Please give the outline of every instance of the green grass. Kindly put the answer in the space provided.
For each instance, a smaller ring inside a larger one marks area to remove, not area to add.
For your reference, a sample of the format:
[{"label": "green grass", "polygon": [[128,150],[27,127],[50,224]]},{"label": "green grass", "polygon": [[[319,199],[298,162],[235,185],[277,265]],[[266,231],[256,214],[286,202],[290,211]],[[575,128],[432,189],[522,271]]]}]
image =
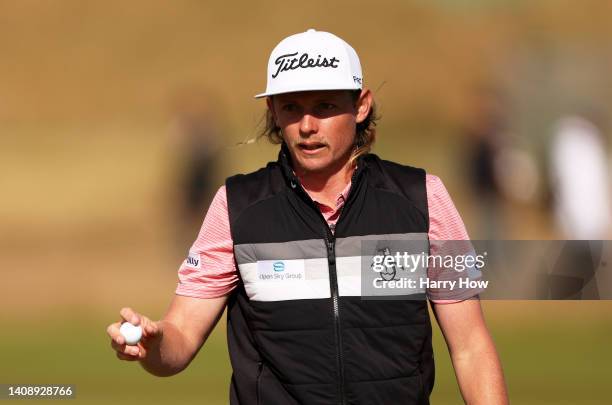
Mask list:
[{"label": "green grass", "polygon": [[74,384],[76,388],[76,401],[70,403],[89,404],[163,404],[167,403],[196,404],[223,404],[228,402],[229,379],[231,372],[226,346],[225,328],[221,327],[216,330],[189,368],[179,375],[168,378],[159,378],[149,375],[136,363],[121,362],[115,357],[105,333],[106,322],[58,320],[54,324],[36,325],[23,324],[16,330],[17,324],[2,333],[0,340],[2,363],[0,370],[0,381],[13,384]]},{"label": "green grass", "polygon": [[[487,317],[489,328],[492,334],[503,365],[511,403],[522,404],[597,404],[608,403],[612,393],[609,381],[609,368],[612,361],[612,348],[610,344],[612,325],[608,316],[599,317],[587,314],[591,307],[582,302],[565,303],[556,310],[553,302],[531,302],[532,309],[529,314],[521,316],[517,313],[526,307],[518,307],[516,314],[508,318],[502,313],[491,312]],[[462,403],[451,365],[441,333],[436,326],[434,336],[434,348],[436,356],[436,384],[432,398],[432,404]],[[581,310],[567,314],[563,311],[569,305]],[[600,309],[608,303],[595,303]],[[511,309],[514,302],[503,304]],[[586,317],[580,316],[583,311]]]},{"label": "green grass", "polygon": [[[159,378],[148,375],[138,364],[121,362],[115,358],[105,334],[106,321],[80,318],[72,321],[65,319],[34,324],[4,320],[5,327],[0,337],[0,381],[4,383],[27,384],[74,384],[77,388],[77,397],[73,404],[162,404],[167,403],[196,404],[223,404],[228,402],[229,379],[231,375],[223,319],[205,346],[187,370],[175,377]],[[604,404],[612,393],[609,382],[609,365],[612,359],[610,344],[612,324],[603,318],[559,314],[550,318],[550,311],[538,303],[533,303],[534,311],[543,314],[526,320],[514,317],[508,320],[502,313],[493,312],[488,315],[490,327],[502,359],[512,401],[518,404]],[[446,347],[437,327],[433,327],[437,374],[432,404],[449,404],[462,403]]]}]

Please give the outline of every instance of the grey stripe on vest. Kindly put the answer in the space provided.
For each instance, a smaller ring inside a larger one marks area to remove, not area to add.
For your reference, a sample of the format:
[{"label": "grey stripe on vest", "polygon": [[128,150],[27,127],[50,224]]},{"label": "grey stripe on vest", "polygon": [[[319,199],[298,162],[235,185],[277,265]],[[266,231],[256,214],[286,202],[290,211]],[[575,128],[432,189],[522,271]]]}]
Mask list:
[{"label": "grey stripe on vest", "polygon": [[427,252],[429,247],[427,242],[428,238],[427,233],[406,233],[402,234],[386,234],[374,235],[356,236],[336,239],[336,257],[347,257],[367,255],[375,255],[380,250],[387,248],[392,251]]},{"label": "grey stripe on vest", "polygon": [[[324,239],[319,239],[304,240],[276,243],[244,244],[234,246],[235,257],[238,264],[251,263],[263,260],[281,260],[327,258],[327,254]],[[428,244],[424,243],[427,239],[427,233],[409,233],[405,234],[387,234],[358,236],[336,239],[336,257],[360,256],[364,254],[376,254],[376,250],[387,248],[397,251],[428,249]],[[377,243],[371,242],[361,243],[365,241],[376,241]],[[362,252],[362,248],[368,250]]]},{"label": "grey stripe on vest", "polygon": [[323,239],[312,239],[277,243],[244,244],[234,246],[234,252],[236,260],[238,264],[251,263],[264,260],[280,260],[305,259],[326,258],[327,256],[325,243]]}]

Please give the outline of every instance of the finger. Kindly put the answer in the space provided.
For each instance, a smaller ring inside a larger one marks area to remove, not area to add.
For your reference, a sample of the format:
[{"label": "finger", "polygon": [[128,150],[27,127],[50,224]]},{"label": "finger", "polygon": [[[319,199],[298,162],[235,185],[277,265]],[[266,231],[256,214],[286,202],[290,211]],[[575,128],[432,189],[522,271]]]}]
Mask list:
[{"label": "finger", "polygon": [[125,340],[123,336],[121,335],[120,330],[120,324],[119,322],[111,324],[107,328],[107,333],[111,338],[114,341],[118,344],[124,344]]},{"label": "finger", "polygon": [[123,344],[118,344],[114,341],[111,341],[111,346],[114,350],[123,354],[134,356],[138,356],[140,353],[144,348]]},{"label": "finger", "polygon": [[161,330],[160,325],[156,322],[147,319],[147,322],[142,324],[143,330],[143,335],[146,337],[153,338],[161,335]]},{"label": "finger", "polygon": [[122,352],[126,349],[125,348],[126,345],[121,343],[117,343],[115,340],[111,340],[111,346],[115,351]]},{"label": "finger", "polygon": [[138,357],[139,359],[143,359],[145,358],[147,354],[147,350],[146,349],[143,345],[139,344],[138,343],[139,354],[138,352]]},{"label": "finger", "polygon": [[141,351],[140,347],[138,346],[126,345],[123,351],[124,354],[133,356],[138,357]]},{"label": "finger", "polygon": [[150,337],[156,328],[152,327],[155,323],[147,317],[145,316],[141,316],[141,320],[140,325],[142,329],[143,337]]},{"label": "finger", "polygon": [[120,352],[116,352],[116,357],[120,359],[120,360],[131,361],[137,361],[139,358],[136,356],[128,355]]},{"label": "finger", "polygon": [[143,337],[147,336],[147,326],[153,322],[146,316],[141,316],[140,323],[140,324],[142,331],[142,335]]},{"label": "finger", "polygon": [[131,323],[136,326],[139,325],[140,321],[140,316],[134,311],[130,308],[129,307],[125,307],[120,310],[120,314],[123,319],[124,320]]}]

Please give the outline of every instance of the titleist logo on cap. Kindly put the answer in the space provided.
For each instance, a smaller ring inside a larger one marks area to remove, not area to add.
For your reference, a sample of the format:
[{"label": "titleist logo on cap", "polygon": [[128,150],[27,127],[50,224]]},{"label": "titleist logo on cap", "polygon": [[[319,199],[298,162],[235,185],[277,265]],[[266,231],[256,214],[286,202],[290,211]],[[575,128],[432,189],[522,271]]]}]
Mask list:
[{"label": "titleist logo on cap", "polygon": [[304,53],[297,57],[298,51],[290,54],[281,55],[275,59],[275,63],[278,67],[276,73],[272,74],[272,78],[276,78],[281,72],[298,69],[299,68],[305,68],[324,67],[337,68],[339,60],[335,57],[329,58],[322,58],[320,54],[316,59],[309,57],[308,53]]}]

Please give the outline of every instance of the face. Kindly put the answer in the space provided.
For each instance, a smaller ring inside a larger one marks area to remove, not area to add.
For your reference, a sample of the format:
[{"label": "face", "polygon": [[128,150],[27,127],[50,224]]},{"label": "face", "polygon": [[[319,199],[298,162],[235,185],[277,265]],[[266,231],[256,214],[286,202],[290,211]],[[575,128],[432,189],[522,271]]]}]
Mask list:
[{"label": "face", "polygon": [[283,138],[289,149],[294,165],[294,170],[300,174],[316,173],[320,174],[341,169],[347,164],[353,151],[356,132],[356,125],[364,120],[369,112],[372,101],[369,90],[363,90],[357,102],[354,101],[350,91],[341,90],[315,91],[297,92],[277,95],[268,99],[268,106],[274,115],[277,126],[281,128]]}]

